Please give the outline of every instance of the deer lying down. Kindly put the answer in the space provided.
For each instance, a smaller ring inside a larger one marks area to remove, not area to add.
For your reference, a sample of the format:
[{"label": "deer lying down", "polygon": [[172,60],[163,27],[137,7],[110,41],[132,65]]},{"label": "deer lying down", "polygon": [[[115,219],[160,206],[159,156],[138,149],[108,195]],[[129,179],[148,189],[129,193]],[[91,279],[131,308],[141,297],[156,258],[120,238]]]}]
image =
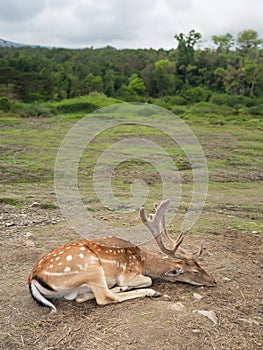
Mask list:
[{"label": "deer lying down", "polygon": [[[155,255],[123,239],[115,237],[108,237],[89,240],[84,240],[67,244],[50,252],[39,261],[32,271],[29,277],[29,287],[32,297],[40,304],[51,308],[51,312],[56,312],[57,310],[51,299],[63,298],[67,300],[75,300],[79,303],[95,298],[99,306],[147,296],[154,297],[161,295],[155,290],[148,288],[152,283],[151,277],[155,277],[172,282],[178,281],[200,286],[214,286],[217,282],[199,266],[195,259],[202,253],[202,247],[198,253],[192,254],[179,246],[183,240],[182,233],[176,241],[172,241],[166,230],[164,220],[164,214],[170,200],[167,200],[155,207],[156,214],[148,220],[145,214],[144,208],[140,208],[140,216],[143,223],[149,228],[162,252],[174,258],[172,260]],[[175,244],[173,249],[166,248],[163,243],[163,235]]]}]

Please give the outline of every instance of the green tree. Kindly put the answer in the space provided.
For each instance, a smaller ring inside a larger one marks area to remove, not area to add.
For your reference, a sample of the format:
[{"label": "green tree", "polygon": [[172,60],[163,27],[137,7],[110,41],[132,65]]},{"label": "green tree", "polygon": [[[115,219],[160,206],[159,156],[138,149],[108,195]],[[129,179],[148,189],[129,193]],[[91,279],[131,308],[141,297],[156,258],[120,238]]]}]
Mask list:
[{"label": "green tree", "polygon": [[[201,34],[194,30],[190,30],[190,32],[186,35],[182,33],[174,35],[174,37],[178,42],[176,53],[176,71],[177,75],[186,85],[189,83],[189,79],[193,72],[193,67],[195,67],[195,46],[201,39]],[[188,66],[192,66],[191,70]]]},{"label": "green tree", "polygon": [[263,41],[262,39],[258,37],[258,33],[255,31],[250,29],[248,30],[243,30],[245,31],[239,33],[237,39],[237,43],[240,49],[243,53],[243,54],[248,55],[256,49],[263,43]]},{"label": "green tree", "polygon": [[145,101],[145,97],[146,89],[145,85],[142,79],[135,74],[132,74],[129,79],[129,84],[127,85],[123,84],[119,90],[119,96],[124,100],[130,102],[141,102]]},{"label": "green tree", "polygon": [[239,33],[237,38],[237,42],[240,52],[242,56],[242,60],[240,60],[240,65],[239,70],[242,77],[242,94],[250,95],[253,96],[257,79],[259,73],[262,68],[262,63],[261,54],[259,50],[259,46],[263,43],[263,40],[261,39],[256,31],[249,29]]},{"label": "green tree", "polygon": [[221,35],[217,36],[217,35],[212,36],[212,39],[217,46],[218,44],[218,48],[217,49],[219,52],[228,53],[233,46],[235,42],[233,35],[230,33],[226,33],[225,35]]},{"label": "green tree", "polygon": [[172,62],[167,59],[162,59],[154,63],[153,77],[158,93],[159,97],[162,97],[168,95],[173,95],[175,91],[175,75],[176,69],[175,62]]},{"label": "green tree", "polygon": [[190,32],[186,35],[182,33],[178,34],[177,33],[174,37],[178,42],[177,50],[178,54],[177,57],[178,63],[179,65],[183,63],[186,67],[189,64],[193,64],[194,58],[194,48],[197,43],[200,42],[201,38],[201,34],[200,33],[195,31],[196,30],[190,30]]},{"label": "green tree", "polygon": [[105,72],[104,76],[102,77],[103,81],[103,91],[105,94],[106,95],[110,97],[114,97],[115,95],[115,74],[113,69],[107,69]]},{"label": "green tree", "polygon": [[143,79],[137,76],[137,74],[133,74],[131,78],[129,79],[129,83],[128,88],[132,90],[137,94],[141,96],[145,96],[146,90],[146,88]]},{"label": "green tree", "polygon": [[103,89],[103,81],[101,76],[95,76],[91,73],[90,73],[86,76],[85,81],[87,88],[88,93],[93,92],[101,92]]}]

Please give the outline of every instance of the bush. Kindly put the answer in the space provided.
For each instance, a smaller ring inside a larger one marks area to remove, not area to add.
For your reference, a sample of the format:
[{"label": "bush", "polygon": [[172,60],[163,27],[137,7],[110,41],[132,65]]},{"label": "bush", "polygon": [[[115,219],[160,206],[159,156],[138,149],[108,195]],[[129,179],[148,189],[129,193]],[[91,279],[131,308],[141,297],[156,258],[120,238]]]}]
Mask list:
[{"label": "bush", "polygon": [[183,107],[177,106],[173,106],[171,110],[174,114],[179,115],[183,115],[185,113],[185,109]]},{"label": "bush", "polygon": [[58,104],[54,107],[52,108],[53,112],[58,113],[66,113],[64,114],[71,113],[79,113],[77,112],[91,113],[97,109],[98,108],[95,104],[88,102],[74,102],[68,103],[70,102],[66,101]]},{"label": "bush", "polygon": [[5,111],[3,112],[7,112],[11,110],[12,108],[12,104],[10,100],[9,101],[8,97],[4,96],[2,97],[0,97],[0,110]]},{"label": "bush", "polygon": [[249,114],[263,116],[263,104],[258,104],[258,105],[248,108],[247,107],[247,111]]},{"label": "bush", "polygon": [[141,107],[143,108],[139,109],[138,114],[140,116],[149,117],[157,113],[156,112],[151,106],[152,105],[147,105],[149,106]]},{"label": "bush", "polygon": [[215,115],[227,116],[235,114],[235,110],[227,106],[221,106],[214,104],[210,102],[198,102],[193,108],[192,113],[196,114],[197,115],[206,115],[210,114]]},{"label": "bush", "polygon": [[39,102],[43,102],[45,101],[45,97],[40,93],[31,93],[26,95],[22,98],[22,102],[26,103]]},{"label": "bush", "polygon": [[173,105],[177,105],[181,106],[182,105],[186,105],[187,103],[187,101],[185,97],[178,95],[174,96],[167,96],[162,99],[166,104]]},{"label": "bush", "polygon": [[210,99],[211,95],[211,91],[201,87],[195,87],[185,91],[185,95],[187,99],[188,99],[193,103],[195,103],[203,101],[207,101]]},{"label": "bush", "polygon": [[21,117],[27,118],[28,117],[49,117],[53,114],[51,110],[43,104],[34,103],[32,104],[22,105],[19,110]]},{"label": "bush", "polygon": [[215,104],[220,105],[225,105],[236,109],[239,108],[240,108],[245,105],[245,97],[240,95],[236,95],[220,94],[215,94],[211,97],[210,101]]}]

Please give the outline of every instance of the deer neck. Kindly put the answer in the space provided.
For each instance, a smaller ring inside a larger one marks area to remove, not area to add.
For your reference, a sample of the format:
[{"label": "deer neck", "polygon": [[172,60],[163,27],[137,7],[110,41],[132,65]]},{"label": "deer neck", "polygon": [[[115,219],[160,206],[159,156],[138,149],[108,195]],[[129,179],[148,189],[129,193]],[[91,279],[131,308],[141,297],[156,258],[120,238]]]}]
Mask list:
[{"label": "deer neck", "polygon": [[162,257],[158,255],[149,253],[145,250],[141,250],[141,257],[144,264],[144,274],[148,276],[155,277],[162,277],[166,271],[170,270],[168,269],[173,269],[174,263],[170,260]]}]

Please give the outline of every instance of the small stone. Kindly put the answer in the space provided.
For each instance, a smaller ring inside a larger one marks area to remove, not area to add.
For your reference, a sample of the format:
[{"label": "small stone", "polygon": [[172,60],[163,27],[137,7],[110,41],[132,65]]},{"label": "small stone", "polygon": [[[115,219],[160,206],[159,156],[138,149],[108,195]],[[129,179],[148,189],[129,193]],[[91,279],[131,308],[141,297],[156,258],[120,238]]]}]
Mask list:
[{"label": "small stone", "polygon": [[32,241],[27,239],[23,241],[24,244],[29,247],[35,247],[35,243]]},{"label": "small stone", "polygon": [[217,325],[218,323],[218,319],[214,311],[212,310],[209,311],[205,310],[199,310],[196,312],[206,317],[212,321],[213,323]]},{"label": "small stone", "polygon": [[168,306],[169,309],[177,312],[181,312],[184,311],[185,307],[181,302],[177,302],[177,303],[172,304]]},{"label": "small stone", "polygon": [[200,329],[199,329],[193,329],[192,332],[197,334],[202,332],[201,331]]},{"label": "small stone", "polygon": [[194,299],[199,300],[200,300],[204,297],[198,293],[194,292],[193,295]]},{"label": "small stone", "polygon": [[32,208],[41,206],[40,205],[40,203],[35,201],[36,202],[34,202],[29,206]]},{"label": "small stone", "polygon": [[23,237],[28,238],[32,236],[32,233],[30,232],[25,232],[23,235]]},{"label": "small stone", "polygon": [[227,282],[231,281],[231,279],[227,277],[223,277],[223,279],[221,279],[225,282]]},{"label": "small stone", "polygon": [[15,223],[13,222],[6,222],[5,225],[6,227],[10,227],[15,226]]}]

